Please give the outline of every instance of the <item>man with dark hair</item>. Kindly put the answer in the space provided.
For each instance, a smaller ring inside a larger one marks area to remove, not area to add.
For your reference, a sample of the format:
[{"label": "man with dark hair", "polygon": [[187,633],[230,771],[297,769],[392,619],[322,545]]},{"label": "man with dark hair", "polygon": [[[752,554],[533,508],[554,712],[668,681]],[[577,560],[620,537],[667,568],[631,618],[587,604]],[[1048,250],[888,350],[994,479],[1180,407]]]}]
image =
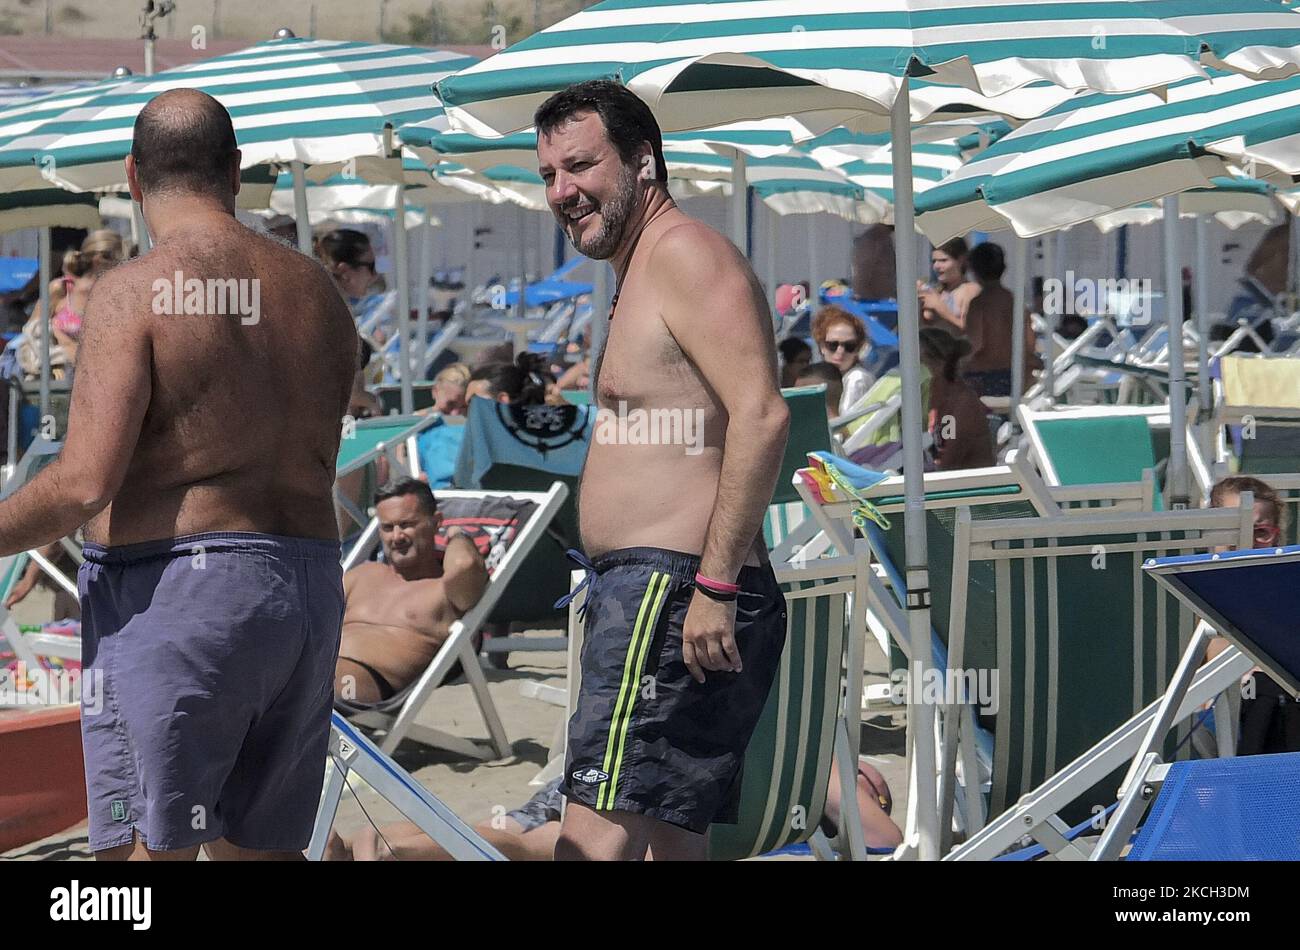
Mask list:
[{"label": "man with dark hair", "polygon": [[[97,682],[111,701],[82,715],[91,848],[100,859],[192,859],[202,844],[214,858],[298,858],[312,831],[328,735],[331,683],[343,606],[338,537],[331,494],[340,433],[357,359],[356,333],[348,311],[323,270],[308,258],[239,224],[233,216],[241,166],[230,118],[219,102],[198,91],[177,89],[153,98],[140,112],[126,176],[155,242],[151,252],[106,272],[95,285],[86,310],[68,430],[60,457],[0,507],[0,548],[7,554],[38,547],[85,525],[86,559],[79,573],[85,677]],[[256,314],[229,311],[232,295],[261,308]]]},{"label": "man with dark hair", "polygon": [[581,686],[569,727],[563,792],[569,800],[555,857],[565,859],[701,858],[709,823],[736,821],[742,757],[767,697],[785,641],[786,609],[763,543],[761,526],[784,450],[789,415],[777,385],[774,332],[763,290],[743,257],[725,237],[679,210],[666,190],[658,126],[645,104],[616,82],[587,82],[557,93],[537,110],[539,168],[554,215],[580,252],[612,263],[618,282],[605,349],[597,362],[596,395],[601,413],[625,417],[629,425],[601,428],[645,432],[647,417],[691,417],[697,434],[686,447],[670,439],[597,436],[589,450],[579,494],[580,528],[589,574]]},{"label": "man with dark hair", "polygon": [[478,602],[489,581],[483,557],[470,539],[452,527],[445,552],[437,550],[436,539],[441,520],[434,494],[425,482],[403,476],[378,490],[376,509],[385,561],[364,563],[344,575],[346,606],[334,683],[336,704],[350,711],[391,698],[418,678],[446,639],[453,624]]},{"label": "man with dark hair", "polygon": [[839,407],[843,391],[843,375],[835,365],[825,361],[821,361],[804,367],[799,374],[795,382],[795,386],[825,385],[828,420],[839,416]]},{"label": "man with dark hair", "polygon": [[[969,254],[968,260],[976,289],[969,299],[965,319],[965,334],[971,345],[971,352],[962,365],[962,375],[968,385],[980,396],[1005,397],[1011,395],[1013,374],[1013,327],[1014,299],[1012,293],[1000,282],[1006,268],[1004,252],[999,245],[986,241],[976,246]],[[1030,383],[1032,370],[1042,365],[1035,352],[1035,337],[1027,320],[1024,326],[1023,378],[1026,388]]]}]

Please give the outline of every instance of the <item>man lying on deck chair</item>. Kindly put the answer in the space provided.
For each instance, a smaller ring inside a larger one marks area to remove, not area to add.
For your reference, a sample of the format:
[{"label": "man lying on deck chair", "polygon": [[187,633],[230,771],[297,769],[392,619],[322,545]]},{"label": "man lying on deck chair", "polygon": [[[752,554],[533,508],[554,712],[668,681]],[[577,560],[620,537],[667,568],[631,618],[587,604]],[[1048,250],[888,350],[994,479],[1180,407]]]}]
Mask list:
[{"label": "man lying on deck chair", "polygon": [[[474,829],[510,860],[552,860],[560,828],[562,799],[558,778],[543,787],[521,807],[478,823]],[[450,860],[450,855],[411,822],[402,821],[379,828],[371,824],[347,839],[332,831],[323,859],[333,861]],[[882,774],[870,764],[860,761],[857,785],[857,798],[866,846],[874,850],[894,849],[904,840],[901,831],[889,816],[893,808],[892,794]],[[833,763],[822,822],[823,830],[833,837],[839,818],[840,798],[837,768]]]},{"label": "man lying on deck chair", "polygon": [[[441,520],[433,493],[425,482],[403,476],[378,490],[376,510],[385,562],[366,562],[344,575],[345,607],[339,656],[336,667],[335,702],[346,712],[387,700],[414,682],[427,667],[449,634],[450,627],[477,603],[488,584],[488,573],[483,559],[473,542],[454,528],[444,553],[437,550],[435,540]],[[454,678],[459,668],[454,668],[448,678]]]}]

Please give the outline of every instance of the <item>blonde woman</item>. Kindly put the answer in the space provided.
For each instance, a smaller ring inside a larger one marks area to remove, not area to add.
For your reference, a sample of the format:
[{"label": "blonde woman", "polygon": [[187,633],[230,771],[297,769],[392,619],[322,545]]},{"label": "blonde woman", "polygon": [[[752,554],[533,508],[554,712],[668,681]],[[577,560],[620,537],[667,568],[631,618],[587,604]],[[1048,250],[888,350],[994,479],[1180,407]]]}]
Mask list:
[{"label": "blonde woman", "polygon": [[[106,228],[89,233],[79,250],[69,250],[64,256],[62,276],[50,283],[51,326],[53,335],[51,342],[51,366],[69,369],[74,365],[81,334],[81,320],[92,289],[100,276],[125,258],[123,240],[118,233]],[[19,353],[23,371],[35,377],[40,374],[40,336],[43,325],[41,306],[38,302],[24,330],[28,343],[25,354]]]}]

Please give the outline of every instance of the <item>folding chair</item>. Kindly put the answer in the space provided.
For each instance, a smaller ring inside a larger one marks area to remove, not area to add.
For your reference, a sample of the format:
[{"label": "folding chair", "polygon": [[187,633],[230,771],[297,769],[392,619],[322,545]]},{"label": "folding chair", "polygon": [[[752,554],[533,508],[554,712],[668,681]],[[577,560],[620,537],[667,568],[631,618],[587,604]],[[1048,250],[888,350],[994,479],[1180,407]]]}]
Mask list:
[{"label": "folding chair", "polygon": [[[416,441],[419,433],[436,423],[440,416],[432,413],[427,415],[387,416],[359,420],[344,425],[336,467],[336,480],[373,464],[381,456],[388,458],[391,472],[405,471],[411,474],[418,455]],[[369,557],[378,544],[378,519],[365,511],[373,499],[363,498],[361,504],[343,495],[336,486],[334,492],[336,504],[343,509],[361,530],[350,545],[345,545],[343,568],[347,570]],[[405,459],[400,458],[399,451],[405,451]]]},{"label": "folding chair", "polygon": [[[1267,475],[1281,473],[1300,474],[1300,358],[1289,358],[1234,355],[1219,360],[1221,378],[1215,382],[1215,402],[1213,421],[1216,437],[1215,477],[1221,477],[1234,470],[1242,474]],[[1236,430],[1230,435],[1229,426]]]},{"label": "folding chair", "polygon": [[1300,696],[1300,643],[1295,636],[1295,617],[1300,614],[1300,547],[1156,559],[1144,565],[1149,576],[1214,627],[1200,627],[1187,647],[1119,790],[1119,805],[1089,858],[1093,860],[1117,860],[1150,804],[1148,819],[1128,856],[1130,860],[1300,860],[1300,800],[1294,795],[1300,775],[1300,754],[1270,755],[1167,764],[1157,750],[1173,723],[1212,634],[1217,633],[1278,682],[1292,697]]},{"label": "folding chair", "polygon": [[307,854],[308,860],[321,861],[344,789],[350,786],[349,777],[354,774],[389,802],[456,860],[507,860],[498,851],[339,714],[332,714],[325,782]]},{"label": "folding chair", "polygon": [[791,481],[794,472],[804,465],[808,452],[830,451],[833,444],[828,426],[824,383],[815,386],[782,389],[782,394],[790,414],[789,432],[774,494],[764,518],[763,530],[770,557],[774,564],[786,563],[801,552],[818,532]]},{"label": "folding chair", "polygon": [[1153,431],[1163,423],[1163,431],[1168,432],[1168,409],[1163,407],[1150,408],[1101,406],[1038,411],[1021,404],[1017,416],[1029,448],[1028,456],[1039,468],[1048,486],[1153,481],[1153,502],[1157,508],[1163,507],[1160,496],[1154,492],[1155,471],[1158,463]]},{"label": "folding chair", "polygon": [[[348,715],[353,723],[385,732],[381,748],[390,753],[406,738],[473,758],[486,760],[508,756],[510,747],[473,645],[473,639],[494,609],[515,574],[541,538],[569,493],[564,483],[555,482],[546,493],[515,492],[455,491],[439,492],[439,499],[503,497],[532,502],[537,506],[519,531],[492,572],[490,583],[477,604],[451,627],[448,636],[428,666],[415,682],[386,701]],[[458,661],[472,689],[489,734],[488,746],[415,723],[420,712]]]},{"label": "folding chair", "polygon": [[[866,548],[860,541],[854,556],[828,558],[797,565],[773,566],[787,603],[787,637],[778,674],[746,752],[737,825],[712,825],[708,831],[710,860],[740,860],[808,841],[819,858],[833,858],[838,853],[855,860],[865,860],[866,848],[857,807],[844,807],[833,842],[819,830],[833,761],[838,765],[842,803],[856,803],[857,758],[864,636],[863,615]],[[586,592],[570,603],[568,717],[572,717],[581,679],[582,623],[577,620]],[[564,761],[564,733],[558,733],[545,775],[558,772]],[[572,582],[577,585],[583,576],[575,571]]]},{"label": "folding chair", "polygon": [[[976,833],[960,851],[997,854],[1029,833],[1051,850],[1058,849],[1070,814],[1082,814],[1072,803],[1104,801],[1118,741],[1131,751],[1139,733],[1130,725],[1154,702],[1192,634],[1192,615],[1143,576],[1142,563],[1148,555],[1203,552],[1250,542],[1253,521],[1247,509],[1216,509],[1207,511],[1076,513],[1067,518],[975,521],[967,510],[960,511],[954,537],[953,592],[948,634],[955,665],[964,656],[968,633],[977,633],[970,658],[993,652],[1000,688],[994,727],[994,766],[987,813],[994,816],[1014,811],[992,836]],[[953,787],[957,736],[945,729],[943,741],[945,788]],[[992,587],[986,590],[974,582],[976,569],[992,573]],[[984,817],[976,810],[967,815],[967,828],[978,833]],[[1051,811],[1033,793],[1051,785]],[[1053,777],[1068,770],[1070,782],[1053,784]],[[995,642],[980,646],[992,626]],[[1231,684],[1218,679],[1216,693]]]}]

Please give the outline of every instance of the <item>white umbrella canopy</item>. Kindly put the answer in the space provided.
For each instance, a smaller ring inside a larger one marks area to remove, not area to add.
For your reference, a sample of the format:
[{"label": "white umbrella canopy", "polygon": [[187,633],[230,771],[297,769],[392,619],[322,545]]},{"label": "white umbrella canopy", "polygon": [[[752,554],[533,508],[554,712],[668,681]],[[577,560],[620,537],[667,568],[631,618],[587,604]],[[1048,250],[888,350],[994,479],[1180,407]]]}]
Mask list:
[{"label": "white umbrella canopy", "polygon": [[[1300,17],[1274,0],[1202,0],[1195,5],[1141,0],[881,0],[865,11],[860,0],[755,0],[737,3],[668,3],[661,0],[606,0],[438,84],[448,117],[456,130],[498,136],[529,127],[534,110],[549,94],[578,81],[603,78],[620,81],[650,105],[664,130],[675,131],[790,115],[815,134],[841,125],[860,132],[889,130],[894,145],[897,287],[911,287],[917,278],[912,187],[912,124],[985,113],[1026,120],[1063,102],[1064,91],[1128,93],[1204,76],[1208,65],[1269,79],[1300,72]],[[904,292],[898,304],[903,403],[907,612],[911,653],[923,678],[930,663],[929,579],[925,530],[917,299]],[[938,858],[942,821],[935,803],[933,708],[911,696],[908,712],[916,791],[906,833],[922,858]],[[949,743],[943,772],[952,775],[956,748]]]},{"label": "white umbrella canopy", "polygon": [[459,53],[421,48],[339,41],[289,38],[265,42],[238,52],[179,67],[153,75],[115,79],[0,111],[0,184],[8,185],[23,172],[44,171],[45,178],[71,190],[121,189],[125,185],[122,161],[130,148],[135,118],[145,103],[164,90],[196,87],[214,96],[230,110],[245,167],[269,163],[337,164],[361,156],[385,154],[385,129],[417,121],[435,122],[441,114],[440,104],[428,94],[431,83],[477,61]]}]

